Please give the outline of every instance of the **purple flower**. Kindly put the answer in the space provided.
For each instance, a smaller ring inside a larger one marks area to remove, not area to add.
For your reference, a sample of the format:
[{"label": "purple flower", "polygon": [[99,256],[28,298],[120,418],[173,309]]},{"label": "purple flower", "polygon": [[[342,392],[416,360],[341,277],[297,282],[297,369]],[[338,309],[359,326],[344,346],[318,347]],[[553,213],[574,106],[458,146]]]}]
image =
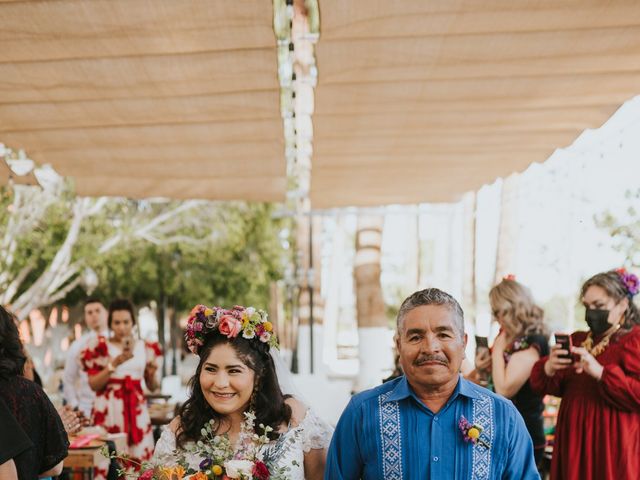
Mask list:
[{"label": "purple flower", "polygon": [[486,448],[489,448],[489,445],[484,441],[480,439],[480,435],[483,429],[479,425],[470,423],[463,415],[461,415],[458,426],[463,436],[463,440],[468,443],[472,443],[474,445],[480,445]]},{"label": "purple flower", "polygon": [[213,462],[210,458],[206,458],[200,462],[199,467],[202,471],[206,470],[212,466]]},{"label": "purple flower", "polygon": [[640,289],[640,284],[639,280],[637,276],[633,274],[626,274],[623,278],[623,282],[624,282],[629,293],[633,295],[637,294]]},{"label": "purple flower", "polygon": [[633,296],[640,291],[640,282],[638,278],[635,274],[627,272],[625,268],[620,268],[616,270],[620,279],[623,284],[629,295]]}]

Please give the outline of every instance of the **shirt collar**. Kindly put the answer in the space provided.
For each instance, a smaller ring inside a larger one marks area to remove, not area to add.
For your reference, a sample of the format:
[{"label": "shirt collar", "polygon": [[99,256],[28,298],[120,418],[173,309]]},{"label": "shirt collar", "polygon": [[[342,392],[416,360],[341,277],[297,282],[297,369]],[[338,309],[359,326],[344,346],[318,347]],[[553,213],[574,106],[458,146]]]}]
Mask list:
[{"label": "shirt collar", "polygon": [[[405,375],[403,375],[384,402],[397,401],[410,397],[413,397],[418,400]],[[480,395],[476,388],[472,383],[465,379],[460,374],[458,382],[450,398],[452,399],[459,395],[461,395],[475,399],[480,398]]]}]

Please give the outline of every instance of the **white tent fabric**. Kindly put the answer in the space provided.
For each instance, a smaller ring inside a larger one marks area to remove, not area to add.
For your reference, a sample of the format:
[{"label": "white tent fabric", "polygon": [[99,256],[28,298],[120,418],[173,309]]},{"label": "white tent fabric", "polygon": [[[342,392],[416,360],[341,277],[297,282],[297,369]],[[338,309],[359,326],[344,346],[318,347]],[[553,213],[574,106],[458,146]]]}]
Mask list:
[{"label": "white tent fabric", "polygon": [[[545,159],[557,148],[567,146],[585,129],[600,126],[622,103],[640,92],[640,3],[633,0],[450,0],[320,0],[321,34],[317,47],[318,82],[315,99],[311,192],[312,208],[455,200],[461,193]],[[0,141],[16,149],[23,148],[40,164],[50,163],[59,173],[74,178],[78,194],[283,201],[287,185],[272,3],[268,1],[150,0],[91,0],[20,1],[0,0]]]},{"label": "white tent fabric", "polygon": [[286,169],[283,159],[284,150],[272,6],[264,1],[229,2],[156,0],[59,0],[50,2],[32,1],[0,1],[0,141],[14,148],[24,148],[37,163],[51,163],[59,173],[74,178],[80,195],[122,195],[132,197],[166,196],[176,198],[246,199],[260,201],[282,201],[286,190]]},{"label": "white tent fabric", "polygon": [[556,148],[568,146],[584,129],[599,127],[623,102],[640,93],[640,3],[632,1],[560,0],[525,1],[499,0],[406,1],[394,0],[321,1],[321,35],[317,51],[319,75],[314,120],[314,150],[311,195],[313,208],[454,200],[464,191],[474,190],[498,177],[522,170],[532,162],[543,162]]}]

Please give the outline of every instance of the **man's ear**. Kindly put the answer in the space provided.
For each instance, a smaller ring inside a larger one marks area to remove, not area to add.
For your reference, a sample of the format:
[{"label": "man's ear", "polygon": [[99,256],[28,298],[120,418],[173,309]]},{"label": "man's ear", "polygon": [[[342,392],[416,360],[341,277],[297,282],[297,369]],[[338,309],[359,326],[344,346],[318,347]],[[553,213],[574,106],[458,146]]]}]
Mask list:
[{"label": "man's ear", "polygon": [[397,351],[400,352],[400,334],[401,333],[397,332],[396,333],[394,336],[394,341],[396,348]]},{"label": "man's ear", "polygon": [[464,349],[463,358],[466,358],[466,348],[468,341],[468,337],[467,333],[464,333],[463,336],[463,341]]}]

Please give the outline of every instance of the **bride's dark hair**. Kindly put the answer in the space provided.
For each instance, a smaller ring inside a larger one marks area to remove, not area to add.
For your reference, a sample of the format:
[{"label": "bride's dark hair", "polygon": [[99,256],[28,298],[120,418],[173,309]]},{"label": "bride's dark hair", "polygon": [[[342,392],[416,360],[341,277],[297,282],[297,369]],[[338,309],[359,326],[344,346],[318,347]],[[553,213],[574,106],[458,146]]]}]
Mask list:
[{"label": "bride's dark hair", "polygon": [[191,394],[189,399],[179,408],[180,426],[176,439],[178,448],[182,448],[186,442],[197,441],[202,438],[201,431],[205,423],[213,419],[216,423],[216,429],[220,426],[223,416],[216,412],[209,404],[204,397],[200,383],[200,376],[203,365],[212,350],[218,345],[227,344],[233,348],[242,362],[255,372],[254,388],[251,407],[256,415],[255,425],[256,433],[263,434],[260,424],[272,427],[273,431],[269,433],[269,438],[274,439],[279,436],[278,431],[283,423],[288,424],[292,416],[291,408],[284,402],[289,396],[283,395],[280,388],[273,359],[269,353],[269,348],[268,344],[253,340],[248,340],[240,336],[231,339],[215,331],[206,336],[205,343],[197,350],[200,358],[196,371],[189,383]]}]

